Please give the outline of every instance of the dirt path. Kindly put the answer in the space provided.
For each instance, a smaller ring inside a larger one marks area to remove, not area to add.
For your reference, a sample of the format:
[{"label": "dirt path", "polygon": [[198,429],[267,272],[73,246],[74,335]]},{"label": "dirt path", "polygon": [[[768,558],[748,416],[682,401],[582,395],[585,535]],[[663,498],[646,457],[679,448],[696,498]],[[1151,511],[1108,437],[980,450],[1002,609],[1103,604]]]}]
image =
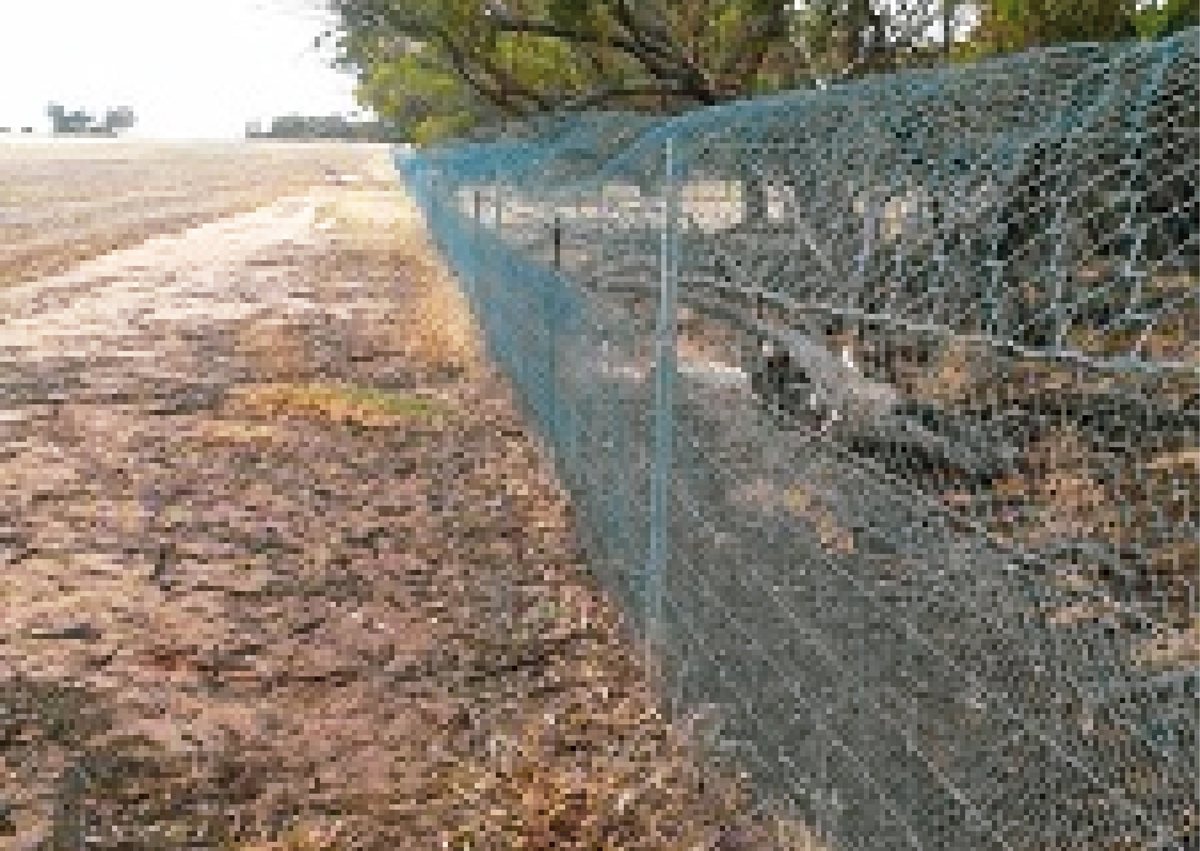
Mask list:
[{"label": "dirt path", "polygon": [[587,582],[573,554],[568,509],[516,413],[503,383],[482,364],[466,311],[431,257],[411,204],[386,183],[386,163],[365,186],[321,190],[90,261],[64,275],[8,289],[0,299],[0,551],[0,848],[770,848],[764,829],[751,823],[733,785],[698,769],[681,736],[656,717],[631,648],[617,637],[614,612]]}]

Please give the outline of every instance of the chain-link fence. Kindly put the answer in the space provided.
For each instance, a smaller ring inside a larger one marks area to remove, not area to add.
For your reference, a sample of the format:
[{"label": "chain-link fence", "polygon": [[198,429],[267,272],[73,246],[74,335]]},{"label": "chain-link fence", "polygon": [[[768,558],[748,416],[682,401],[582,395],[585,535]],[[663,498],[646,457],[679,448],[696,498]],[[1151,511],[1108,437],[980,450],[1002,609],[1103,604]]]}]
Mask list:
[{"label": "chain-link fence", "polygon": [[713,108],[666,120],[614,114],[576,116],[535,138],[429,150],[398,161],[471,300],[495,357],[513,379],[575,499],[590,563],[645,633],[673,707],[716,717],[712,746],[733,752],[769,799],[787,802],[837,848],[1171,849],[1200,847],[1198,775],[1200,422],[1200,140],[1198,31],[1155,43],[1067,47],[964,67],[914,72]]}]

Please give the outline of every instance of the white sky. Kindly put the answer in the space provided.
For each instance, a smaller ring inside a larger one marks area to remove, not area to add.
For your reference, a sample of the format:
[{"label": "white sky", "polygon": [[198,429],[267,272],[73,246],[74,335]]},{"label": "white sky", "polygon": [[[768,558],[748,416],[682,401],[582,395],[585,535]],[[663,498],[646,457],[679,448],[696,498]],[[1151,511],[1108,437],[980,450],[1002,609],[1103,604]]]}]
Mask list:
[{"label": "white sky", "polygon": [[138,125],[130,135],[178,138],[241,137],[246,121],[285,114],[348,114],[357,109],[352,96],[352,76],[332,70],[312,43],[325,24],[316,0],[0,0],[0,125],[48,130],[46,107],[50,101],[100,114],[107,106],[128,105],[138,114]]}]

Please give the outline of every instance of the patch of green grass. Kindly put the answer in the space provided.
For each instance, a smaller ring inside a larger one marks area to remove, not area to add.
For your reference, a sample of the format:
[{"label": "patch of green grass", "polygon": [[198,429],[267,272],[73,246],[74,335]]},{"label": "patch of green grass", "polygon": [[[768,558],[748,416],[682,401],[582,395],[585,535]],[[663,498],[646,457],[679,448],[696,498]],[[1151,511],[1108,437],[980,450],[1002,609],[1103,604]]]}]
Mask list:
[{"label": "patch of green grass", "polygon": [[233,389],[227,398],[227,406],[236,412],[274,417],[278,416],[297,415],[365,425],[395,424],[396,419],[432,418],[449,413],[447,404],[437,399],[362,386],[318,383],[308,384],[283,384],[247,385]]},{"label": "patch of green grass", "polygon": [[343,389],[344,396],[354,404],[386,414],[403,415],[424,415],[444,412],[446,406],[438,400],[367,387],[350,386]]}]

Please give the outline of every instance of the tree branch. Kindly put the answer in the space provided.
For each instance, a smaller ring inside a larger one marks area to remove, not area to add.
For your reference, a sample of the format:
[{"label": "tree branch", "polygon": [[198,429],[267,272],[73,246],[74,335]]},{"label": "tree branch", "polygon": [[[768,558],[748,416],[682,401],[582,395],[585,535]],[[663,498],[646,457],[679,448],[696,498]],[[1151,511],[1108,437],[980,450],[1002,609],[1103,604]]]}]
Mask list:
[{"label": "tree branch", "polygon": [[[485,0],[486,27],[493,32],[516,35],[525,34],[560,40],[576,48],[586,62],[589,50],[616,50],[639,64],[654,78],[673,81],[678,85],[671,92],[706,105],[716,103],[720,98],[711,82],[695,64],[677,50],[666,31],[654,23],[640,21],[626,0],[604,0],[621,31],[613,34],[603,34],[548,21],[515,16],[506,4]],[[519,100],[528,101],[535,109],[553,109],[553,100],[523,85],[482,51],[472,50],[435,21],[414,11],[380,0],[340,0],[338,8],[343,19],[365,28],[385,28],[411,37],[433,39],[445,53],[453,69],[479,95],[509,112],[519,111]],[[598,57],[591,54],[593,67],[598,67]]]},{"label": "tree branch", "polygon": [[489,58],[485,53],[478,53],[475,59],[485,73],[498,83],[502,91],[510,92],[517,96],[531,101],[539,110],[544,111],[551,109],[552,105],[550,100],[529,87],[521,83],[511,74]]},{"label": "tree branch", "polygon": [[600,105],[606,102],[631,97],[659,97],[679,94],[678,89],[659,83],[645,83],[641,84],[605,86],[571,99],[565,100],[559,107],[568,110],[585,109]]},{"label": "tree branch", "polygon": [[[718,101],[706,79],[695,66],[662,45],[647,41],[632,16],[617,19],[625,32],[625,36],[605,37],[561,26],[551,22],[516,18],[506,11],[490,16],[498,31],[512,33],[525,33],[563,40],[576,45],[593,45],[615,48],[625,53],[645,67],[652,76],[679,81],[689,96],[704,104],[711,104]],[[628,12],[623,0],[615,0],[618,4]]]},{"label": "tree branch", "polygon": [[432,32],[430,33],[441,45],[454,71],[476,93],[502,110],[512,115],[518,115],[522,112],[503,89],[488,85],[485,81],[478,78],[471,68],[468,57],[446,34]]},{"label": "tree branch", "polygon": [[[674,68],[660,64],[656,67],[640,59],[653,76],[678,80],[688,91],[688,95],[705,105],[711,105],[719,101],[710,81],[698,66],[681,51],[677,50],[668,33],[655,24],[641,22],[636,17],[627,0],[610,0],[609,7],[617,21],[631,38],[642,44],[647,51],[655,53],[668,63],[673,64]],[[652,35],[656,41],[649,40]]]},{"label": "tree branch", "polygon": [[773,0],[771,7],[767,12],[753,16],[744,37],[750,46],[748,50],[735,50],[720,71],[720,79],[724,80],[735,76],[739,79],[744,79],[746,75],[757,72],[773,44],[787,33],[787,9],[789,4],[781,0]]}]

